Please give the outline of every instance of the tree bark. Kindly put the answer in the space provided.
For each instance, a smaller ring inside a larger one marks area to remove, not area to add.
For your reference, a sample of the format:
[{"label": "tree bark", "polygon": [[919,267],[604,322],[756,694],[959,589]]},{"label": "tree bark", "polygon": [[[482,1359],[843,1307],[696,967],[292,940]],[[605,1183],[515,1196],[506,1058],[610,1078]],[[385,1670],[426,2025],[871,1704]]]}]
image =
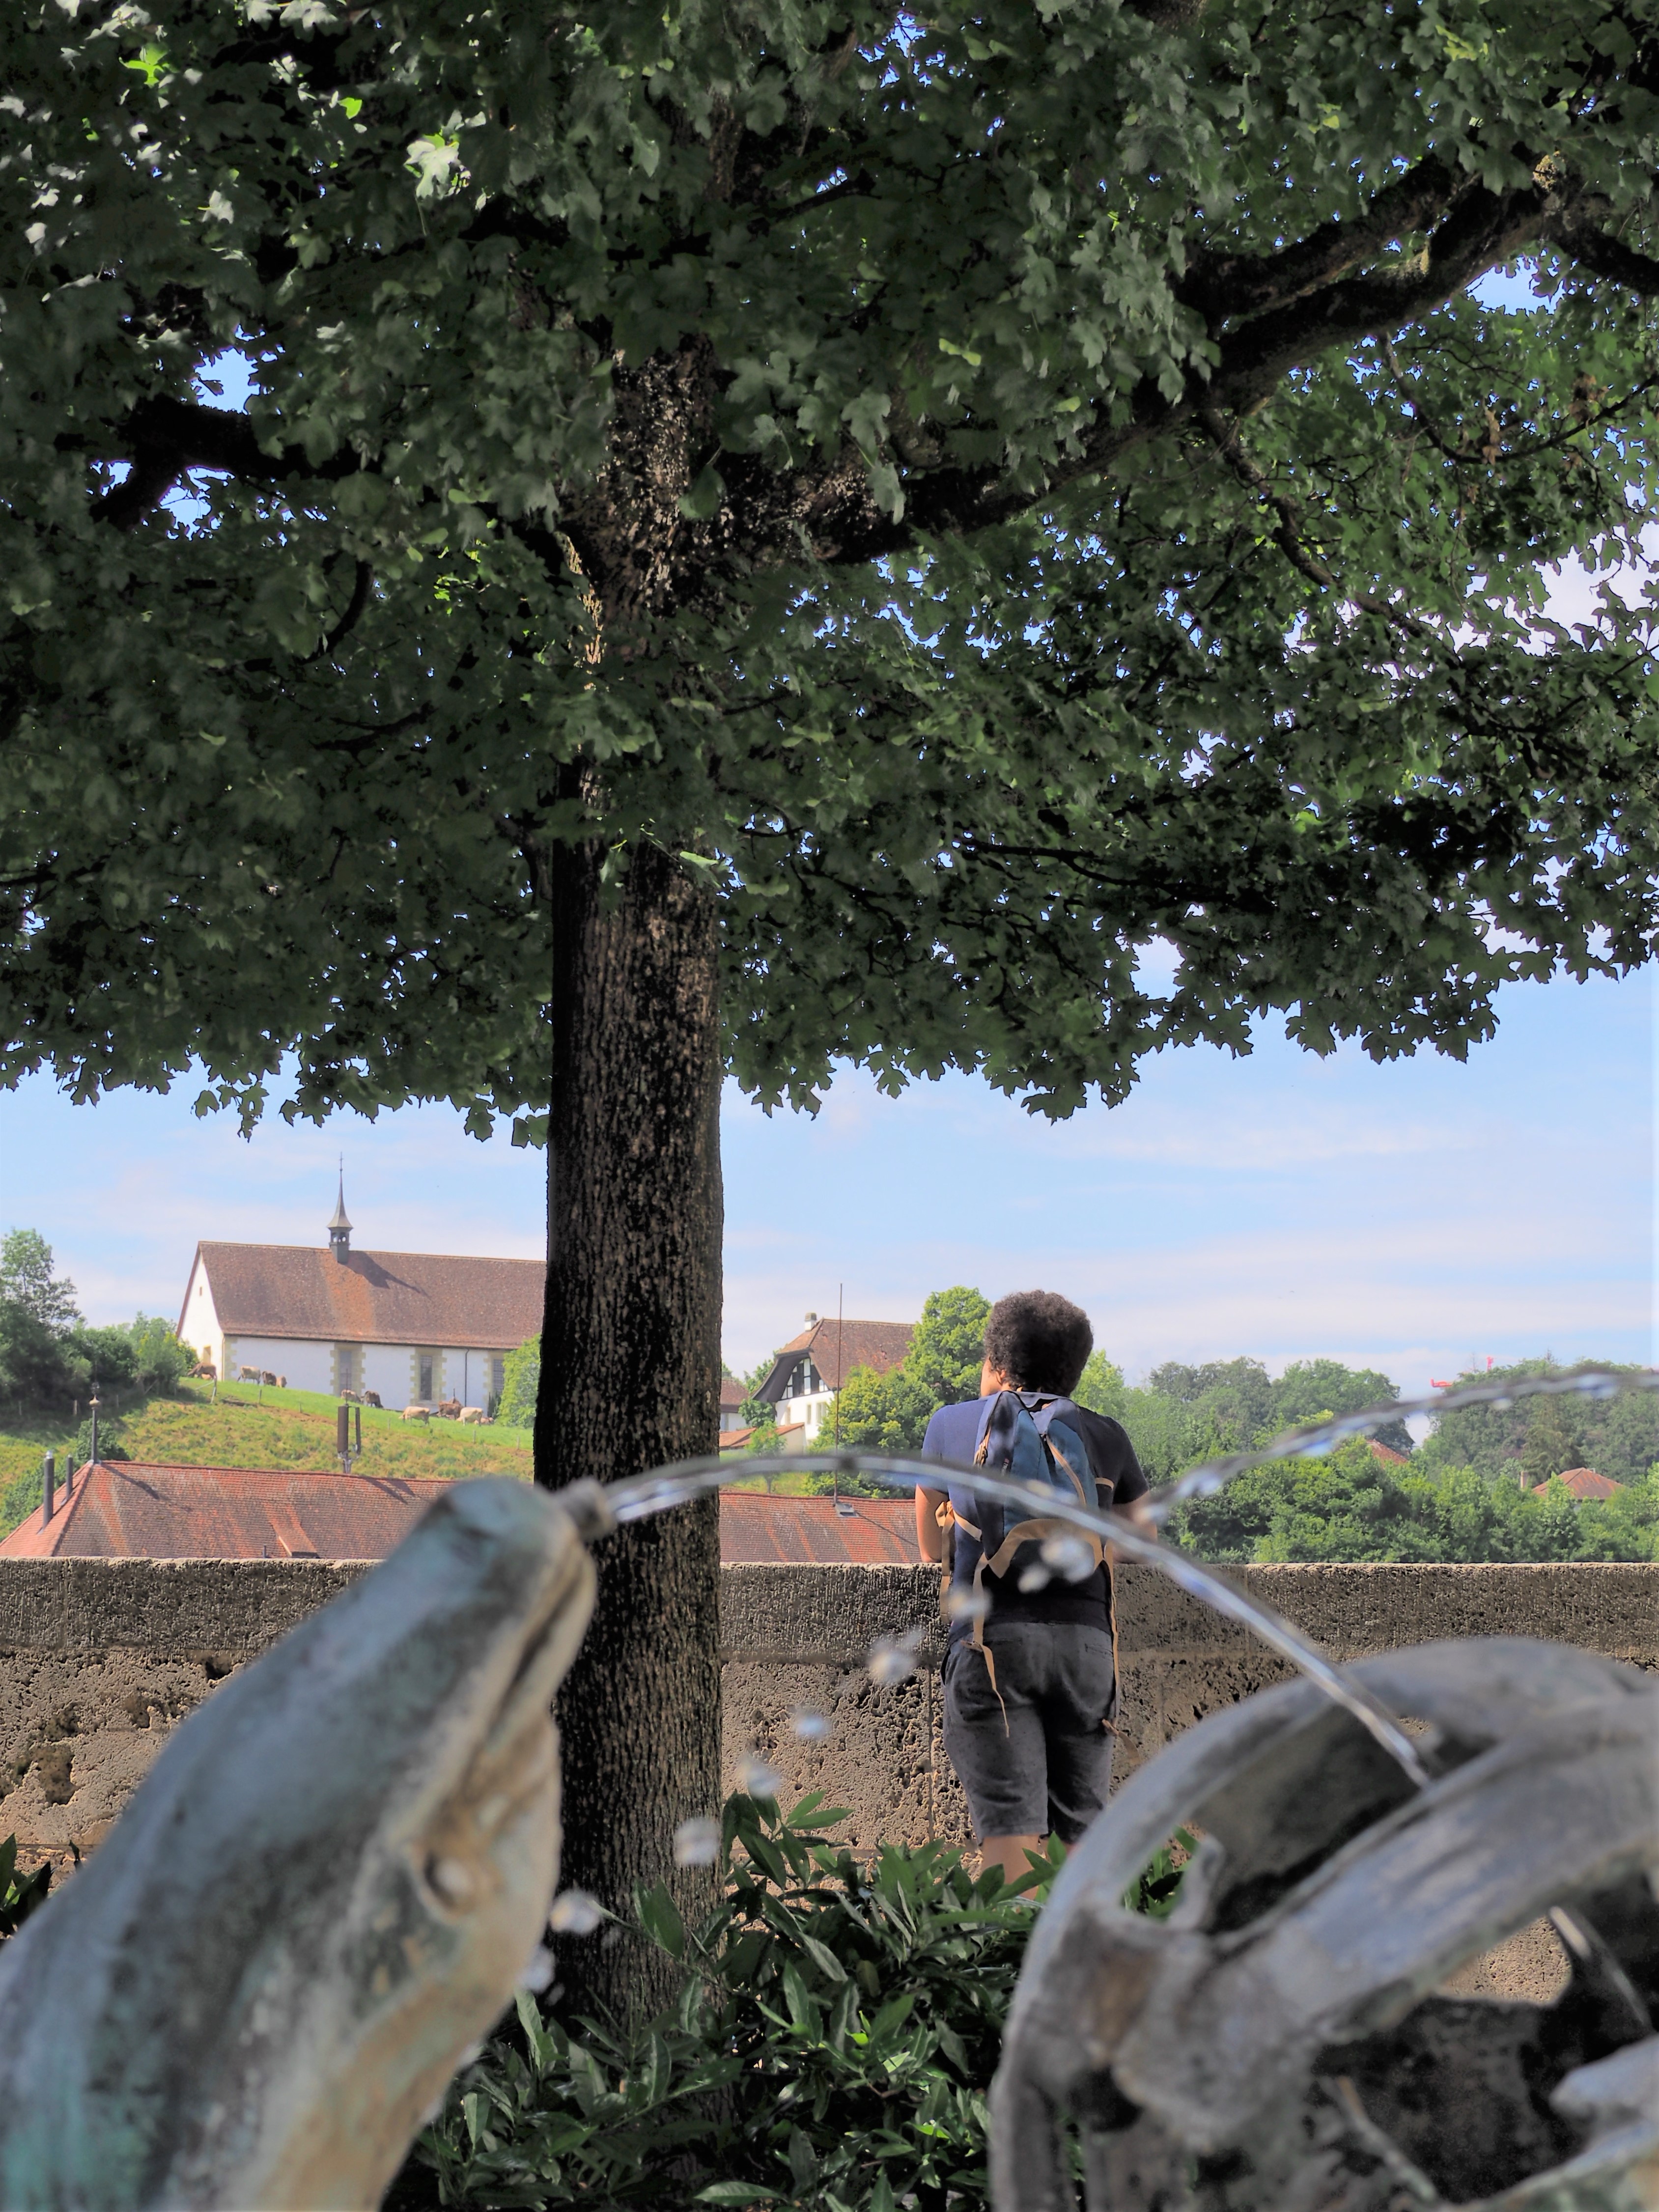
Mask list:
[{"label": "tree bark", "polygon": [[[602,848],[567,848],[553,860],[552,1095],[549,1130],[549,1263],[535,1439],[536,1480],[556,1488],[580,1477],[603,1481],[718,1449],[722,1205],[719,1152],[718,915],[714,898],[671,854],[643,843],[634,850],[620,888],[601,886]],[[562,1886],[585,1888],[613,1909],[626,1906],[634,1887],[666,1881],[687,1915],[705,1911],[714,1897],[708,1870],[674,1869],[671,1839],[680,1821],[718,1811],[720,1737],[718,1501],[712,1497],[605,1538],[598,1547],[599,1599],[592,1627],[559,1698],[564,1779]],[[560,2012],[641,2013],[667,1999],[678,1978],[670,1960],[610,1931],[559,1944]]]}]

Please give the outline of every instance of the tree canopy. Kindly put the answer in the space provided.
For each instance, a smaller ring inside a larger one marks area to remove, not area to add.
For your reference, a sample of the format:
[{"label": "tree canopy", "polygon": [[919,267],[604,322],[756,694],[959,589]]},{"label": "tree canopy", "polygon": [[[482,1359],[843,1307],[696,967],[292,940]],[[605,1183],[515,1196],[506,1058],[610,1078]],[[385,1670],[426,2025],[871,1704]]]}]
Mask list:
[{"label": "tree canopy", "polygon": [[[373,7],[25,3],[7,32],[0,309],[0,665],[11,766],[0,805],[0,1073],[50,1063],[82,1093],[206,1065],[210,1094],[253,1114],[290,1048],[301,1111],[440,1095],[483,1119],[546,1103],[547,885],[565,840],[656,841],[719,892],[728,1056],[762,1097],[810,1099],[840,1054],[896,1083],[954,1063],[1064,1111],[1093,1086],[1119,1096],[1146,1050],[1202,1037],[1238,1047],[1267,1008],[1315,1049],[1355,1034],[1376,1054],[1480,1037],[1505,976],[1628,965],[1652,943],[1656,729],[1643,632],[1615,596],[1595,638],[1542,620],[1540,563],[1623,558],[1652,499],[1656,19],[1648,0],[1364,0],[1342,11],[1001,0],[918,16],[844,2],[567,11],[454,0]],[[1539,305],[1503,308],[1469,288],[1524,261]],[[252,379],[241,410],[211,389],[227,352]],[[1167,986],[1139,961],[1154,939],[1176,955]]]}]

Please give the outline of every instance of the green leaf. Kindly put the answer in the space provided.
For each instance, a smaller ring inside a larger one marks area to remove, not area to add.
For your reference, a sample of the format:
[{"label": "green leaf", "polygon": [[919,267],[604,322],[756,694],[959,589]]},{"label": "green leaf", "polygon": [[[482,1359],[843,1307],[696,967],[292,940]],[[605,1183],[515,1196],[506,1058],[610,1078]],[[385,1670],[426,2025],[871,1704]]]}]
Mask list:
[{"label": "green leaf", "polygon": [[684,1955],[685,1931],[681,1915],[665,1887],[659,1885],[642,1893],[638,1902],[638,1916],[642,1928],[654,1943],[677,1959]]}]

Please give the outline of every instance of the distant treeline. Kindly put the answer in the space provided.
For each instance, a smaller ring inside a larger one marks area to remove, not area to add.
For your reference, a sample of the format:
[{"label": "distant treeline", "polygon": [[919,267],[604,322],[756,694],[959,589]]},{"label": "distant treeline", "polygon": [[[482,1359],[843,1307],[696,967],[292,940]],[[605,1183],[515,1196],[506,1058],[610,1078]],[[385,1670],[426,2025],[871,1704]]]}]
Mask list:
[{"label": "distant treeline", "polygon": [[[1418,1447],[1401,1420],[1382,1424],[1375,1440],[1407,1460],[1403,1467],[1382,1460],[1361,1437],[1324,1456],[1273,1462],[1235,1478],[1219,1497],[1180,1510],[1167,1533],[1185,1547],[1218,1561],[1644,1559],[1659,1555],[1659,1396],[1641,1391],[1601,1400],[1574,1394],[1473,1407],[1435,1417],[1432,1434]],[[1396,1400],[1400,1390],[1387,1375],[1324,1358],[1291,1363],[1277,1378],[1249,1357],[1194,1366],[1165,1362],[1134,1387],[1101,1351],[1095,1352],[1075,1393],[1078,1401],[1122,1423],[1151,1482],[1160,1485],[1205,1460],[1263,1446],[1288,1430]],[[915,1450],[938,1405],[977,1396],[988,1299],[960,1285],[930,1295],[905,1362],[882,1376],[866,1369],[848,1375],[840,1397],[839,1441],[855,1449],[901,1453]],[[1624,1486],[1614,1499],[1579,1503],[1550,1478],[1587,1465]],[[1547,1357],[1459,1378],[1492,1382],[1563,1371]],[[770,1408],[750,1401],[757,1450],[771,1443]],[[750,1379],[750,1389],[772,1364],[767,1360]]]}]

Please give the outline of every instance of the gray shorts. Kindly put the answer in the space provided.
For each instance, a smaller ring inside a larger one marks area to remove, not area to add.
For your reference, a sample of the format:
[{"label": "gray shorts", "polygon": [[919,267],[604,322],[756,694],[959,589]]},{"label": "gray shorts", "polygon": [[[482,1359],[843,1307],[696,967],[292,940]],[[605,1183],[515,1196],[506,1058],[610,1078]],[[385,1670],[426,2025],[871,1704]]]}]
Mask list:
[{"label": "gray shorts", "polygon": [[947,1653],[943,1676],[945,1748],[966,1793],[975,1832],[980,1838],[1053,1833],[1068,1844],[1077,1839],[1105,1802],[1110,1778],[1113,1735],[1103,1724],[1111,1710],[1114,1685],[1109,1632],[1078,1624],[1011,1620],[987,1626],[986,1640],[995,1659],[996,1686],[994,1691],[983,1656],[963,1638]]}]

